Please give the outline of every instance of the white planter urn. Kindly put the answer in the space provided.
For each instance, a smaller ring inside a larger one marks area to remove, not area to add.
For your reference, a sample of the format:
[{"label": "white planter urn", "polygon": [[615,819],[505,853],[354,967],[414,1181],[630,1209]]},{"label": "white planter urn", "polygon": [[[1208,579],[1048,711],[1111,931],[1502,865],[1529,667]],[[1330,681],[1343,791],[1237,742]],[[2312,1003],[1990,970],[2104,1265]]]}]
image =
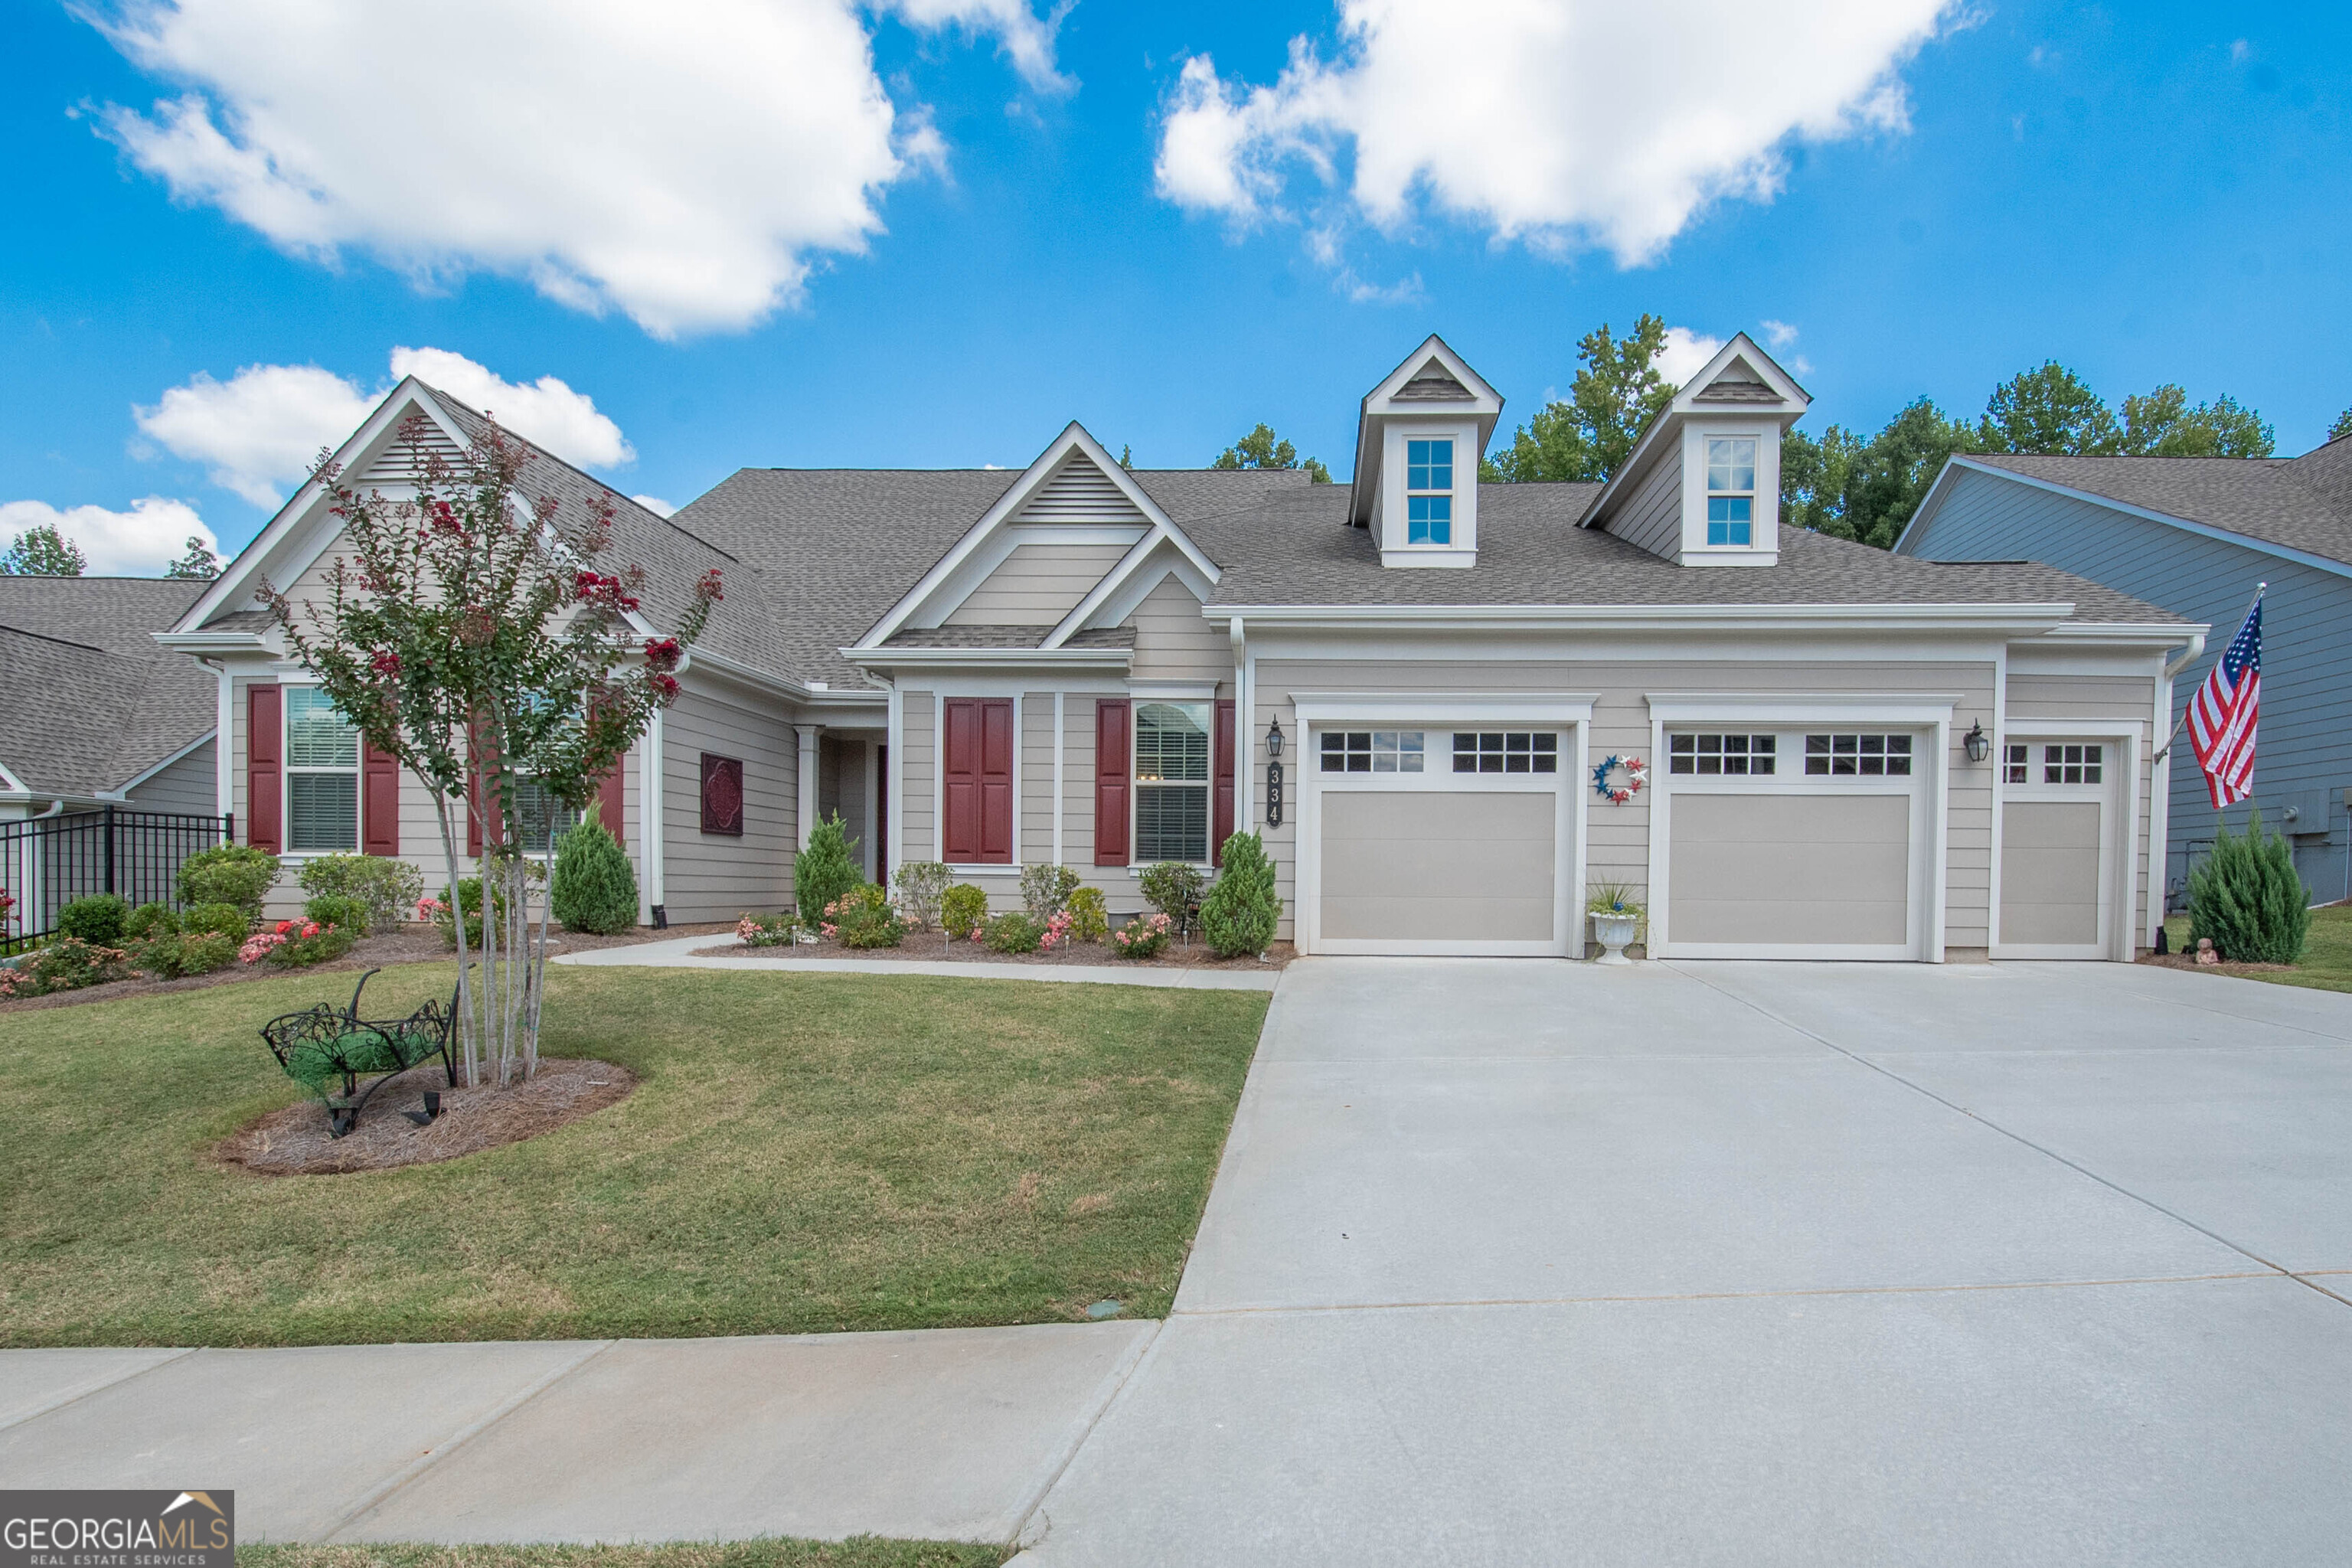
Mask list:
[{"label": "white planter urn", "polygon": [[1638,927],[1638,917],[1625,911],[1596,911],[1590,913],[1594,940],[1603,947],[1602,956],[1593,962],[1603,964],[1626,964],[1631,963],[1622,951],[1634,941]]}]

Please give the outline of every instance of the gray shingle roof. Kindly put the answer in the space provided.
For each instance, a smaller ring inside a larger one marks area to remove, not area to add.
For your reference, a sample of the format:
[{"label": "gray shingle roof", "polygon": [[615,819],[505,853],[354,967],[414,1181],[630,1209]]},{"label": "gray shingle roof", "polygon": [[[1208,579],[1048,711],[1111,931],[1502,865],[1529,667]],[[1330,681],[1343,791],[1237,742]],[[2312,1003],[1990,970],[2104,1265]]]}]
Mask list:
[{"label": "gray shingle roof", "polygon": [[2209,458],[2086,457],[1994,454],[1971,456],[1974,462],[2338,561],[2352,562],[2352,437],[2344,437],[2296,458],[2242,459]]},{"label": "gray shingle roof", "polygon": [[1347,605],[1725,606],[1826,604],[1991,604],[2073,602],[2075,621],[2175,624],[2181,618],[2076,576],[2036,563],[1943,565],[1783,527],[1779,566],[1769,569],[1682,568],[1607,532],[1575,526],[1601,488],[1591,484],[1486,484],[1479,489],[1478,562],[1467,569],[1400,571],[1385,569],[1367,531],[1346,526],[1347,493],[1293,492],[1250,512],[1216,518],[1189,531],[1223,571],[1211,601],[1222,605]]},{"label": "gray shingle roof", "polygon": [[[842,687],[864,688],[865,673],[840,658],[837,650],[860,639],[1021,477],[1010,469],[914,469],[887,470],[745,468],[680,510],[675,521],[758,570],[766,602],[773,611],[782,668]],[[1298,470],[1136,470],[1132,476],[1160,507],[1190,533],[1205,518],[1261,505],[1272,497],[1315,488],[1345,498],[1346,487],[1316,487]]]},{"label": "gray shingle roof", "polygon": [[11,695],[0,708],[0,762],[31,788],[82,795],[115,790],[215,728],[217,689],[212,674],[184,655],[158,647],[150,634],[171,627],[207,584],[165,579],[0,576],[0,687]]}]

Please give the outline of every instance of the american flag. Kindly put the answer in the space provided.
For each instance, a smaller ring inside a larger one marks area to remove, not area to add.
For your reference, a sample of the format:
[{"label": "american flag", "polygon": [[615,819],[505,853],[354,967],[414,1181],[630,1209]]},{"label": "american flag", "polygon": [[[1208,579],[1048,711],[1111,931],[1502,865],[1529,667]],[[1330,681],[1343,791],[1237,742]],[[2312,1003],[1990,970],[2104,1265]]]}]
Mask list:
[{"label": "american flag", "polygon": [[2259,592],[2240,629],[2210,674],[2189,700],[2187,716],[2193,749],[2217,810],[2250,795],[2254,763],[2260,687],[2262,595]]}]

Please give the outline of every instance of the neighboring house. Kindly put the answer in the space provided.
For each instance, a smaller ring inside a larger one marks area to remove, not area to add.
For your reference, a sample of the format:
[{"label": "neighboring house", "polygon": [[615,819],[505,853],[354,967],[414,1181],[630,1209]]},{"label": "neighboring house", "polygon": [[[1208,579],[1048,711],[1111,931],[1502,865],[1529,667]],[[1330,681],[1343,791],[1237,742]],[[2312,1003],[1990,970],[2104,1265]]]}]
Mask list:
[{"label": "neighboring house", "polygon": [[[1777,454],[1807,395],[1743,335],[1684,387],[1610,485],[1480,485],[1477,469],[1503,399],[1433,336],[1362,399],[1353,486],[1315,486],[1297,471],[1128,471],[1074,423],[1022,471],[742,470],[667,521],[616,498],[616,557],[643,561],[673,595],[716,565],[727,596],[681,675],[683,689],[610,790],[647,902],[675,921],[724,919],[790,899],[793,853],[824,812],[845,816],[870,872],[939,858],[1009,907],[1024,863],[1073,865],[1123,914],[1143,910],[1138,873],[1160,859],[1208,865],[1233,827],[1261,830],[1277,868],[1287,936],[1307,952],[1584,955],[1587,887],[1618,882],[1649,905],[1648,948],[1664,955],[1929,960],[2001,954],[2129,959],[2148,938],[2149,752],[2169,698],[2164,667],[2204,628],[2048,566],[1941,566],[1778,527]],[[409,856],[443,875],[424,791],[358,754],[257,606],[262,579],[315,588],[338,542],[321,496],[306,487],[163,641],[215,661],[233,736],[221,759],[242,832],[290,856],[355,846]],[[407,477],[384,466],[401,420],[421,412],[452,445],[472,438],[481,416],[414,380],[404,382],[338,455],[365,482],[390,489]],[[2054,760],[2014,781],[1981,748],[2013,742]],[[594,483],[547,458],[524,483],[584,496]]]},{"label": "neighboring house", "polygon": [[111,805],[160,813],[210,816],[219,812],[214,733],[217,723],[215,681],[182,656],[158,647],[152,637],[184,616],[205,585],[197,582],[156,579],[0,575],[0,678],[10,696],[0,709],[0,821]]},{"label": "neighboring house", "polygon": [[[2346,811],[2352,783],[2352,437],[2290,459],[2032,456],[1961,456],[1948,461],[1895,548],[1901,554],[1933,560],[1983,560],[2032,556],[2215,628],[2210,656],[2188,662],[2176,679],[2170,723],[2242,619],[2258,584],[2266,581],[2261,712],[2252,802],[2229,813],[2238,827],[2259,806],[2268,826],[2292,835],[2298,868],[2318,900],[2352,898],[2352,826]],[[2162,765],[2168,770],[2168,869],[2177,901],[2192,851],[2200,855],[2215,835],[2216,815],[2184,730]]]}]

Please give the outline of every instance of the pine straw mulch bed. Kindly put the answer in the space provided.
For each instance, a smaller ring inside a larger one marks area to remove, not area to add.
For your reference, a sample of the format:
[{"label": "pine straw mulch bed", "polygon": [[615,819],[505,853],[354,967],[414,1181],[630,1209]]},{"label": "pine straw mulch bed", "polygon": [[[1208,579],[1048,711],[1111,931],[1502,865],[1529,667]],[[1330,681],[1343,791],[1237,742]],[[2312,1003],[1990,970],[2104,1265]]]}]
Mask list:
[{"label": "pine straw mulch bed", "polygon": [[2270,975],[2295,973],[2297,966],[2273,963],[2239,963],[2223,960],[2211,964],[2199,964],[2192,954],[2172,953],[2164,954],[2144,953],[2137,962],[2147,965],[2248,978],[2261,978]]},{"label": "pine straw mulch bed", "polygon": [[1263,958],[1218,959],[1198,940],[1189,946],[1172,942],[1156,959],[1128,959],[1109,942],[1076,942],[1027,954],[1003,954],[976,941],[952,941],[938,931],[911,932],[898,948],[856,949],[826,938],[812,944],[752,947],[735,942],[691,950],[697,957],[856,959],[1068,965],[1109,965],[1147,969],[1199,968],[1224,971],[1273,972],[1281,970],[1297,955],[1294,944],[1284,941],[1272,943]]},{"label": "pine straw mulch bed", "polygon": [[[218,1161],[266,1176],[343,1173],[440,1162],[535,1138],[621,1101],[634,1090],[637,1080],[627,1068],[597,1059],[543,1058],[535,1076],[516,1087],[448,1088],[438,1060],[399,1075],[371,1098],[355,1128],[340,1140],[330,1136],[328,1117],[317,1101],[307,1099],[265,1115],[215,1147]],[[422,1109],[422,1091],[439,1090],[443,1114],[421,1127],[402,1112]]]},{"label": "pine straw mulch bed", "polygon": [[[404,963],[452,960],[455,954],[436,931],[420,923],[406,923],[392,932],[362,938],[346,956],[302,969],[264,963],[248,965],[236,963],[209,973],[165,981],[144,976],[0,1004],[0,1016],[16,1012],[205,988],[228,984],[302,974],[347,974]],[[643,926],[609,936],[550,929],[550,956],[674,939],[677,936],[732,932],[733,921],[675,925],[664,931]]]}]

